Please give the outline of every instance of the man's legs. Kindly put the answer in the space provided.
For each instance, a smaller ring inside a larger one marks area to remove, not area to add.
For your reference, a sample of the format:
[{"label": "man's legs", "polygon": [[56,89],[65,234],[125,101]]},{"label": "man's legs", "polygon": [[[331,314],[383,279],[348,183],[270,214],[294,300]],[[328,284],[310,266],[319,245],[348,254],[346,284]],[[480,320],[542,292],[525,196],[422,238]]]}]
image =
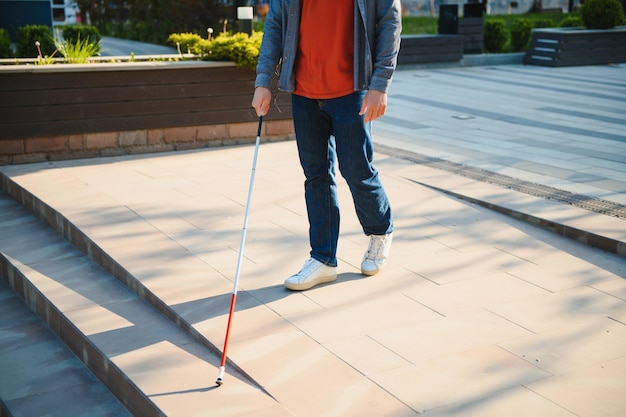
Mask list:
[{"label": "man's legs", "polygon": [[351,191],[357,216],[366,235],[385,235],[393,232],[393,224],[392,213],[389,201],[379,177],[378,172],[372,164],[373,158],[373,145],[371,135],[371,123],[364,124],[362,117],[358,115],[365,92],[358,92],[351,95],[335,99],[329,102],[326,109],[332,119],[333,133],[336,139],[337,156],[339,169],[346,181]]},{"label": "man's legs", "polygon": [[389,201],[376,169],[372,166],[373,156],[373,145],[371,135],[371,123],[363,124],[363,117],[358,115],[366,92],[360,92],[331,101],[327,110],[331,116],[336,139],[339,168],[351,191],[357,215],[365,234],[370,237],[369,245],[361,263],[361,272],[366,275],[374,275],[382,269],[387,260],[392,242],[393,220]]},{"label": "man's legs", "polygon": [[285,281],[286,288],[300,290],[310,288],[315,285],[336,279],[336,257],[340,218],[334,165],[337,157],[342,175],[346,180],[351,191],[357,215],[365,234],[371,236],[370,247],[366,253],[361,269],[364,274],[373,275],[382,267],[388,253],[393,227],[391,208],[377,171],[373,166],[373,146],[371,136],[371,123],[364,124],[359,112],[365,92],[361,92],[338,98],[327,100],[312,100],[296,95],[292,95],[292,109],[299,157],[305,176],[305,197],[309,222],[309,234],[311,249],[311,259],[305,263],[302,270]]},{"label": "man's legs", "polygon": [[332,136],[330,118],[322,111],[323,101],[313,100],[292,94],[292,110],[299,156],[305,176],[305,198],[309,223],[310,254],[311,258],[306,261],[300,271],[285,280],[285,287],[292,290],[305,290],[326,282],[330,282],[336,279],[337,260],[336,255],[339,230],[339,211],[335,178],[335,142]]},{"label": "man's legs", "polygon": [[310,100],[293,94],[292,105],[296,139],[300,161],[305,175],[305,197],[310,228],[309,233],[311,248],[311,257],[329,266],[337,266],[336,254],[340,220],[335,175],[335,142],[332,136],[332,127],[330,119],[323,109],[326,100]]}]

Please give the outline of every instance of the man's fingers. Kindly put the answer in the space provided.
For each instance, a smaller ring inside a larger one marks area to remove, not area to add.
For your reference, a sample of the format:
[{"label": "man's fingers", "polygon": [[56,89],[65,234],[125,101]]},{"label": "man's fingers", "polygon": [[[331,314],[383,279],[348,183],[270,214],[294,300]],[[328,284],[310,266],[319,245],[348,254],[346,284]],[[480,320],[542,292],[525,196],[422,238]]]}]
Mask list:
[{"label": "man's fingers", "polygon": [[259,87],[255,89],[251,106],[256,110],[257,116],[263,116],[268,113],[271,102],[272,95],[270,90],[263,87]]}]

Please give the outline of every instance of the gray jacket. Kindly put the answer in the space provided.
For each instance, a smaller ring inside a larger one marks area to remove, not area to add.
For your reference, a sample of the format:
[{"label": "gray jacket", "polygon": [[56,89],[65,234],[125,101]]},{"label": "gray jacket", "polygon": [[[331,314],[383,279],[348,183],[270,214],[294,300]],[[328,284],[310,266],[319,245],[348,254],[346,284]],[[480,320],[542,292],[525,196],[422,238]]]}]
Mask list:
[{"label": "gray jacket", "polygon": [[[395,69],[400,45],[401,21],[400,0],[355,0],[355,12],[354,59],[354,91],[372,89],[387,92]],[[260,86],[269,88],[277,66],[282,59],[278,88],[283,91],[292,92],[295,86],[293,70],[297,52],[300,16],[300,0],[270,0],[270,7],[266,18],[262,43],[256,71],[255,88]]]}]

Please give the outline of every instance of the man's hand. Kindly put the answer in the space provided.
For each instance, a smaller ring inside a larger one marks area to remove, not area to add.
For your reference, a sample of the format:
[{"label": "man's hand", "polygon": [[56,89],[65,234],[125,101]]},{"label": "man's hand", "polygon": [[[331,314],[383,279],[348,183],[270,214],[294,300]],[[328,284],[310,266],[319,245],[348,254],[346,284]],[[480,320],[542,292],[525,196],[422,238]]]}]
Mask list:
[{"label": "man's hand", "polygon": [[359,115],[364,115],[364,122],[366,123],[374,120],[384,115],[386,111],[387,103],[387,94],[384,92],[376,90],[368,90],[364,98],[362,106]]},{"label": "man's hand", "polygon": [[257,87],[255,90],[252,102],[252,106],[256,111],[258,117],[263,116],[268,113],[272,98],[272,93],[268,88],[262,87]]}]

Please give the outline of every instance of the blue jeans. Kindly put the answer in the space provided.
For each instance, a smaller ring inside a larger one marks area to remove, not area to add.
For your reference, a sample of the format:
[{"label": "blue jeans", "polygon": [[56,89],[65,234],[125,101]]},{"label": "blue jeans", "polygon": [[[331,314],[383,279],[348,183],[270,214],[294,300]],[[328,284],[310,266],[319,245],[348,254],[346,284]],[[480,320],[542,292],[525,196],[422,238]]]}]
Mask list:
[{"label": "blue jeans", "polygon": [[371,135],[371,123],[365,124],[359,113],[366,91],[362,91],[338,98],[320,100],[307,98],[292,94],[292,110],[299,157],[305,176],[305,198],[309,223],[309,236],[311,248],[311,257],[329,266],[337,266],[337,245],[339,234],[340,213],[338,201],[335,167],[337,165],[351,192],[357,215],[365,235],[381,235],[389,233],[394,229],[390,205],[377,171],[372,165],[373,155],[373,145]]}]

